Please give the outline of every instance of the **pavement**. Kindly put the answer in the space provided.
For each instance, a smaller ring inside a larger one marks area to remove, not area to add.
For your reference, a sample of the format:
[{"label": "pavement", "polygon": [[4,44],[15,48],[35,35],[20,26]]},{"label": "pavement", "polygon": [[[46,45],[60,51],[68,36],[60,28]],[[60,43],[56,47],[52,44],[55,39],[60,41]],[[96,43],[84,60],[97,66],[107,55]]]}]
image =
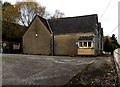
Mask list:
[{"label": "pavement", "polygon": [[68,83],[70,79],[72,79],[75,75],[79,73],[86,68],[85,67],[85,66],[92,63],[95,67],[99,67],[104,62],[110,62],[110,58],[106,57],[83,57],[79,56],[75,57],[63,56],[47,56],[35,55],[31,55],[13,54],[2,54],[2,74],[2,84],[5,85],[64,85]]}]

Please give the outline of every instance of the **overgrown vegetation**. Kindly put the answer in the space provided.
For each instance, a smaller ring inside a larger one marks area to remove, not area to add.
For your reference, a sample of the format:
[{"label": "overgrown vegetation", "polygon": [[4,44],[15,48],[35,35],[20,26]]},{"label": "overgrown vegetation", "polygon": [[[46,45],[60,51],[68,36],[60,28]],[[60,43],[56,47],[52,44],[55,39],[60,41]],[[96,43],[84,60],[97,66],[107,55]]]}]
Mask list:
[{"label": "overgrown vegetation", "polygon": [[107,52],[111,52],[112,55],[113,53],[113,52],[116,48],[120,48],[120,46],[117,41],[117,37],[116,39],[115,34],[113,34],[112,37],[106,36],[104,38],[104,51]]},{"label": "overgrown vegetation", "polygon": [[63,13],[58,10],[56,10],[53,16],[50,16],[50,14],[46,11],[46,7],[45,7],[41,5],[37,2],[33,0],[32,0],[29,2],[27,2],[27,0],[23,2],[16,2],[16,4],[12,5],[11,3],[7,2],[2,3],[0,0],[0,2],[2,5],[2,37],[3,41],[17,42],[21,42],[22,41],[22,37],[23,35],[27,29],[29,25],[35,16],[36,15],[40,15],[38,16],[45,17],[49,16],[51,17],[49,18],[61,17],[65,14]]},{"label": "overgrown vegetation", "polygon": [[22,26],[14,23],[7,22],[3,21],[5,22],[2,22],[2,39],[3,41],[16,42],[22,42],[22,37],[25,32],[27,27]]},{"label": "overgrown vegetation", "polygon": [[111,65],[106,64],[102,65],[102,67],[98,68],[96,68],[92,66],[91,68],[91,65],[86,65],[86,68],[81,72],[71,79],[65,86],[65,87],[68,86],[80,86],[95,87],[99,87],[104,86],[104,87],[108,86],[106,87],[110,86],[114,87],[118,85],[118,78],[114,65],[113,67],[109,66]]}]

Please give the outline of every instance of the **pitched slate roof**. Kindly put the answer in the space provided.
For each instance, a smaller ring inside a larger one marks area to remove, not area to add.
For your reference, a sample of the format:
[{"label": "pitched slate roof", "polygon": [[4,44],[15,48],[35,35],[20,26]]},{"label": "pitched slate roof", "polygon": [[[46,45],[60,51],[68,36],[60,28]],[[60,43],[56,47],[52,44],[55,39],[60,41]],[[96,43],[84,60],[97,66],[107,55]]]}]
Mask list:
[{"label": "pitched slate roof", "polygon": [[38,16],[43,23],[47,28],[49,31],[53,30],[51,31],[55,34],[61,34],[76,33],[82,33],[93,32],[97,31],[95,30],[96,28],[96,24],[98,24],[98,18],[97,14],[94,14],[90,15],[81,16],[73,17],[59,18],[53,19],[49,19],[47,20],[39,16]]},{"label": "pitched slate roof", "polygon": [[102,37],[103,35],[103,28],[101,27],[101,23],[99,21],[98,26],[98,31],[101,35]]},{"label": "pitched slate roof", "polygon": [[51,28],[55,35],[56,34],[60,34],[75,33],[82,33],[91,32],[95,32],[96,24],[98,23],[98,19],[97,14],[92,14],[94,15],[89,15],[74,17],[60,18],[54,19],[50,19],[48,20]]}]

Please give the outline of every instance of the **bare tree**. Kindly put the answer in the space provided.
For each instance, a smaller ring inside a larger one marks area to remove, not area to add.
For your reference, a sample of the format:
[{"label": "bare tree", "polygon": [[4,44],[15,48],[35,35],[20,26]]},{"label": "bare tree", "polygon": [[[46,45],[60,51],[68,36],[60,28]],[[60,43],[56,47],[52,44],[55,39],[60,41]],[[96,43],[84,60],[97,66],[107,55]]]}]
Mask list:
[{"label": "bare tree", "polygon": [[30,1],[32,2],[17,2],[15,5],[15,6],[18,10],[19,14],[20,13],[19,17],[17,21],[26,26],[28,26],[31,22],[35,16],[36,14],[43,17],[45,13],[45,7],[44,7],[40,5],[36,2],[34,1]]},{"label": "bare tree", "polygon": [[54,13],[52,18],[60,18],[64,17],[65,14],[62,12],[59,11],[61,10],[55,10],[55,13]]}]

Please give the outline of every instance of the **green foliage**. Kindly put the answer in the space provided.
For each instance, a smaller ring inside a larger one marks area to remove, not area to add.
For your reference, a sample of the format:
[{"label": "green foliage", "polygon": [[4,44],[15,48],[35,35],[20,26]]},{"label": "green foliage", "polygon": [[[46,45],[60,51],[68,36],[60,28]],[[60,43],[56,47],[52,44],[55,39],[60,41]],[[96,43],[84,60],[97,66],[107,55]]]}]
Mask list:
[{"label": "green foliage", "polygon": [[104,51],[107,52],[111,52],[112,48],[112,39],[111,41],[110,37],[106,36],[104,38]]},{"label": "green foliage", "polygon": [[13,23],[16,23],[17,21],[18,15],[19,17],[19,12],[17,10],[14,6],[15,5],[10,4],[12,3],[6,2],[2,5],[2,20],[5,21]]},{"label": "green foliage", "polygon": [[17,42],[22,42],[22,37],[26,30],[25,28],[27,28],[20,25],[12,23],[6,22],[2,22],[2,37],[3,41]]},{"label": "green foliage", "polygon": [[21,24],[25,26],[28,26],[31,22],[35,16],[36,15],[42,16],[43,17],[44,16],[46,11],[44,10],[47,9],[36,2],[35,1],[31,1],[29,2],[18,2],[14,5],[12,5],[12,4],[8,2],[4,2],[2,5],[2,12],[3,10],[2,15],[3,17],[3,21],[7,21],[8,22]]},{"label": "green foliage", "polygon": [[[31,22],[36,14],[42,16],[45,14],[45,7],[40,6],[37,2],[33,1],[29,2],[18,2],[14,5],[12,5],[12,4],[8,2],[4,2],[2,5],[2,37],[4,41],[7,40],[5,41],[16,42],[22,42],[22,37],[25,31],[26,31],[26,27],[25,26],[28,26]],[[25,25],[23,26],[25,27],[21,26],[21,25]]]},{"label": "green foliage", "polygon": [[120,46],[117,41],[117,39],[116,39],[114,34],[113,33],[112,37],[106,36],[104,38],[104,50],[105,52],[109,52],[113,53],[113,52],[116,48],[120,47]]},{"label": "green foliage", "polygon": [[112,43],[116,45],[117,48],[119,48],[120,46],[117,41],[117,37],[116,39],[115,34],[113,34],[111,38],[113,41]]}]

